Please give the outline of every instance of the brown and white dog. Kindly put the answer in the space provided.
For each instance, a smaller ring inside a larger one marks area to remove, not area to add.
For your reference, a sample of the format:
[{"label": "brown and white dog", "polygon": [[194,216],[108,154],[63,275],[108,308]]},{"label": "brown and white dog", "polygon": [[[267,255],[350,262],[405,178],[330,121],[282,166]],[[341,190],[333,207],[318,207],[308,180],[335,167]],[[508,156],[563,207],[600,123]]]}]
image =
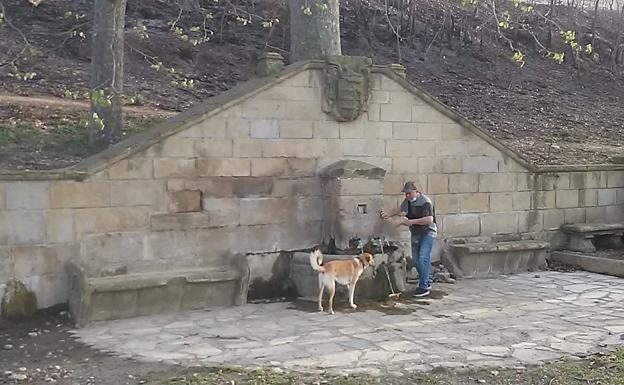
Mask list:
[{"label": "brown and white dog", "polygon": [[349,291],[349,303],[352,309],[358,308],[354,303],[354,294],[356,283],[366,267],[374,264],[374,257],[369,253],[362,253],[349,260],[336,260],[328,262],[324,265],[322,265],[323,254],[317,249],[310,253],[310,263],[313,269],[319,272],[319,284],[318,307],[319,311],[323,311],[322,300],[324,289],[327,288],[329,293],[328,310],[330,314],[334,314],[333,307],[333,300],[335,293],[335,283],[337,282],[348,287]]}]

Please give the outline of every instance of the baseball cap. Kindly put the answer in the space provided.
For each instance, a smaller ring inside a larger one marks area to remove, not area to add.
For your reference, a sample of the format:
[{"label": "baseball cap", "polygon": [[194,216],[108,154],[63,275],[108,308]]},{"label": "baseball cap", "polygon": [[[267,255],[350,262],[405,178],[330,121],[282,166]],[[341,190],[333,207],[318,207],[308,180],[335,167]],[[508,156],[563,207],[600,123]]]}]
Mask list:
[{"label": "baseball cap", "polygon": [[412,192],[417,191],[417,189],[414,182],[413,181],[409,181],[404,184],[402,191],[403,192]]}]

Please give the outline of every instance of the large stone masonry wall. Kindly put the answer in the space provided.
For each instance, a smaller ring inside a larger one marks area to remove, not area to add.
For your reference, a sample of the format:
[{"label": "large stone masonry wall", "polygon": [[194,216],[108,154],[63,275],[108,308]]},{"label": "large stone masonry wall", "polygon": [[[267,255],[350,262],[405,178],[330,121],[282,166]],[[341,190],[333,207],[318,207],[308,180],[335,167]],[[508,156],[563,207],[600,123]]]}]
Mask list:
[{"label": "large stone masonry wall", "polygon": [[[434,199],[442,237],[481,235],[503,232],[544,232],[570,221],[621,221],[624,198],[624,171],[559,172],[539,175],[527,169],[479,131],[471,131],[426,102],[427,96],[415,95],[405,88],[400,78],[374,72],[368,112],[352,123],[338,123],[321,111],[322,71],[309,69],[292,76],[215,115],[208,115],[202,120],[148,148],[116,162],[82,181],[62,180],[0,181],[0,296],[5,282],[13,277],[27,284],[36,294],[41,308],[68,300],[64,264],[68,260],[94,260],[104,265],[132,260],[146,263],[168,261],[172,267],[218,257],[226,252],[267,253],[311,247],[322,240],[322,195],[319,171],[340,159],[357,159],[385,169],[384,205],[399,204],[401,184],[414,179],[422,191]],[[391,239],[405,238],[409,232],[386,225],[381,230]],[[266,266],[256,274],[266,276]]]}]

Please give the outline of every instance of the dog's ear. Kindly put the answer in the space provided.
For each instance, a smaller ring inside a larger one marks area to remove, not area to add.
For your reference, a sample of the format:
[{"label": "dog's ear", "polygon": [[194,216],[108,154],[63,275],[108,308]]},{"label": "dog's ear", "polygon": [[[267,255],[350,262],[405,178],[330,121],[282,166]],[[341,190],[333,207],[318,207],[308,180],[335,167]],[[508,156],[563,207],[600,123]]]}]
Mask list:
[{"label": "dog's ear", "polygon": [[369,264],[367,265],[372,265],[374,261],[372,254],[368,253],[364,253],[360,255],[360,257],[364,263]]}]

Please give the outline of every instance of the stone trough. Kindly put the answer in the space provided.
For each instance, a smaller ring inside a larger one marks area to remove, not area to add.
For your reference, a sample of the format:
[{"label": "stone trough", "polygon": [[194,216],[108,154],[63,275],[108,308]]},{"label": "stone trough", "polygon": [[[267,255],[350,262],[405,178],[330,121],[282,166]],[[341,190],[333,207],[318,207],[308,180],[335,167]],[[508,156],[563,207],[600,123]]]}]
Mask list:
[{"label": "stone trough", "polygon": [[[395,292],[405,290],[406,272],[406,266],[403,260],[393,262],[392,254],[374,254],[375,265],[366,269],[358,281],[355,293],[356,304],[358,298],[365,299],[382,300],[387,298],[391,291],[388,281],[389,278]],[[291,261],[290,272],[290,278],[300,298],[307,301],[317,301],[319,288],[318,273],[311,268],[309,260],[309,252],[295,252]],[[323,263],[335,260],[347,260],[353,258],[353,254],[331,254],[323,256]],[[348,292],[346,286],[337,284],[335,301],[340,302],[348,298]],[[328,297],[326,292],[324,298]],[[388,273],[386,276],[386,268]]]}]

